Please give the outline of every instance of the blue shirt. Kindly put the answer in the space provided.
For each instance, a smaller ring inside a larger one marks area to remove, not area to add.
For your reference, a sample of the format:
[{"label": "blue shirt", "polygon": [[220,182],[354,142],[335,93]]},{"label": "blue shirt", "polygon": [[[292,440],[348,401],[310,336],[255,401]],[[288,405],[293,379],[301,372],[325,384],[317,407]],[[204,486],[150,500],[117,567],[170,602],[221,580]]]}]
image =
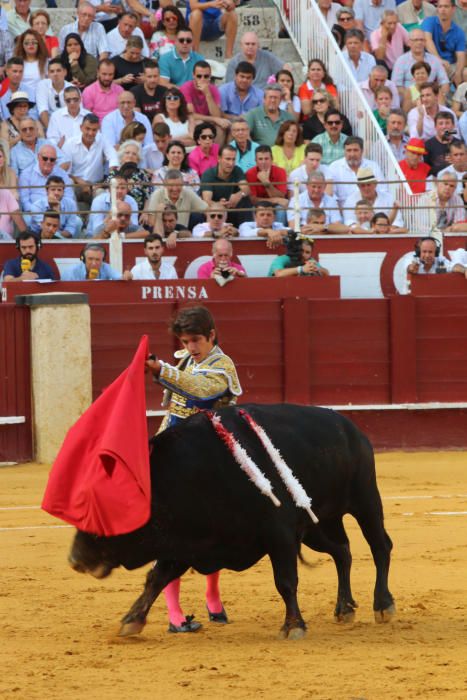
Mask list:
[{"label": "blue shirt", "polygon": [[443,32],[439,18],[436,16],[424,18],[421,27],[422,30],[431,34],[437,51],[441,58],[451,64],[456,63],[456,52],[464,52],[466,48],[466,42],[464,32],[455,22],[451,22],[451,26],[446,33]]},{"label": "blue shirt", "polygon": [[228,114],[239,115],[244,113],[258,106],[262,105],[264,94],[262,90],[253,85],[250,88],[247,95],[242,101],[238,94],[236,86],[234,81],[223,84],[219,89],[221,96],[221,107],[222,111]]},{"label": "blue shirt", "polygon": [[34,166],[37,162],[37,155],[41,146],[47,144],[55,147],[57,154],[57,165],[67,161],[62,152],[57,148],[53,142],[48,139],[38,138],[35,147],[34,152],[29,148],[25,146],[23,142],[19,141],[10,151],[10,164],[18,176],[25,170]]},{"label": "blue shirt", "polygon": [[[36,258],[34,267],[31,271],[37,274],[39,279],[55,279],[55,276],[50,266],[46,263],[37,258]],[[21,267],[21,257],[19,257],[14,259],[6,261],[4,266],[3,273],[4,276],[12,276],[16,278],[21,276],[22,272]]]},{"label": "blue shirt", "polygon": [[199,61],[204,59],[203,55],[191,50],[188,60],[183,61],[174,47],[172,50],[165,53],[160,57],[159,62],[160,76],[167,79],[171,83],[175,85],[181,85],[186,82],[192,80],[193,69],[195,64]]},{"label": "blue shirt", "polygon": [[232,140],[229,145],[236,149],[236,165],[238,166],[245,172],[252,167],[256,166],[255,154],[256,148],[260,145],[256,142],[249,140],[247,144],[247,150],[243,153],[239,150],[236,141]]},{"label": "blue shirt", "polygon": [[[8,119],[11,115],[7,105],[11,100],[12,92],[10,88],[5,92],[0,99],[0,115],[3,120]],[[30,101],[35,103],[35,95],[31,88],[24,85],[20,83],[19,91],[27,92]],[[36,105],[29,109],[28,114],[33,119],[37,120],[39,117]]]},{"label": "blue shirt", "polygon": [[[219,9],[210,7],[205,10],[203,12],[202,10],[203,18],[205,17],[211,21],[215,19],[220,17],[222,13]],[[187,27],[189,24],[189,18],[191,13],[191,9],[189,0],[188,0],[186,4],[186,12],[185,19]],[[197,0],[201,4],[202,4],[211,0]]]},{"label": "blue shirt", "polygon": [[[77,214],[71,213],[60,213],[60,228],[55,237],[58,238],[68,238],[60,233],[65,231],[71,234],[73,238],[79,237],[81,232],[82,222],[81,218]],[[35,213],[30,217],[24,217],[30,220],[29,224],[31,229],[35,232],[39,233],[44,216],[44,212],[50,209],[47,197],[43,196],[32,204],[31,211]],[[60,212],[68,212],[76,210],[76,202],[68,197],[64,197],[60,203]]]},{"label": "blue shirt", "polygon": [[77,206],[73,188],[73,183],[69,176],[62,168],[55,166],[49,175],[44,176],[40,171],[37,163],[33,168],[23,171],[19,177],[20,193],[20,202],[22,211],[26,213],[32,211],[32,206],[34,202],[42,198],[45,194],[45,185],[49,176],[54,175],[61,177],[65,183],[65,196],[70,198],[74,201],[75,210]]},{"label": "blue shirt", "polygon": [[[86,281],[86,266],[81,260],[77,265],[70,268],[63,272],[61,277],[62,281]],[[122,276],[107,263],[103,262],[100,268],[97,279],[104,280],[120,280]]]},{"label": "blue shirt", "polygon": [[[93,237],[97,228],[98,228],[103,224],[108,212],[111,210],[111,203],[110,194],[108,191],[100,194],[95,197],[92,202],[86,232],[86,237]],[[130,205],[132,210],[131,219],[131,223],[136,226],[138,225],[138,218],[139,214],[138,205],[134,198],[127,194],[124,198],[124,201]]]}]

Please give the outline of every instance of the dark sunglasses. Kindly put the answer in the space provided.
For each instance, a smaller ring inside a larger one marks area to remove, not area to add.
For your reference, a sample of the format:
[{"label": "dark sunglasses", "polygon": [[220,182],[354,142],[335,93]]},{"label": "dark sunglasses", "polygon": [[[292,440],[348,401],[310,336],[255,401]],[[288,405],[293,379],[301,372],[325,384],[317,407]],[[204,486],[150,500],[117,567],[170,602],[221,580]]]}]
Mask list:
[{"label": "dark sunglasses", "polygon": [[209,74],[195,74],[195,78],[205,78],[210,79],[211,75]]},{"label": "dark sunglasses", "polygon": [[215,213],[213,214],[209,214],[209,217],[213,219],[219,219],[219,220],[224,218],[224,215],[220,213]]},{"label": "dark sunglasses", "polygon": [[347,22],[352,21],[353,18],[350,16],[341,16],[339,19],[339,21],[343,22]]},{"label": "dark sunglasses", "polygon": [[76,97],[74,98],[65,98],[65,102],[68,103],[76,103],[80,101],[80,98]]},{"label": "dark sunglasses", "polygon": [[183,44],[185,43],[187,44],[191,44],[193,40],[191,40],[193,39],[188,37],[186,38],[178,38],[178,41]]},{"label": "dark sunglasses", "polygon": [[326,99],[322,98],[318,99],[316,99],[312,100],[312,104],[319,104],[326,103],[327,101]]},{"label": "dark sunglasses", "polygon": [[23,127],[19,130],[22,132],[25,132],[34,131],[35,127],[31,126],[29,127]]},{"label": "dark sunglasses", "polygon": [[209,139],[211,140],[215,137],[211,134],[201,134],[199,138],[202,140],[206,140]]},{"label": "dark sunglasses", "polygon": [[45,162],[49,162],[53,163],[56,162],[57,158],[55,157],[49,157],[41,155],[41,159]]},{"label": "dark sunglasses", "polygon": [[327,121],[326,124],[330,126],[337,126],[341,124],[343,122],[340,120],[338,121]]},{"label": "dark sunglasses", "polygon": [[62,107],[61,106],[60,103],[60,96],[57,94],[54,95],[55,106],[58,108]]}]

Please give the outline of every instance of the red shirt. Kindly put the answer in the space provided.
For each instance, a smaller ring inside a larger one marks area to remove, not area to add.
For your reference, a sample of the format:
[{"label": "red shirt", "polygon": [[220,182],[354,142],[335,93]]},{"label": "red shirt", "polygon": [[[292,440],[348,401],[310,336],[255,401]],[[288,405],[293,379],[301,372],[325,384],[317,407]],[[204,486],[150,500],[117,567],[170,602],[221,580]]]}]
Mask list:
[{"label": "red shirt", "polygon": [[[413,193],[422,193],[426,191],[426,180],[427,176],[430,171],[430,166],[422,161],[415,169],[409,167],[406,160],[404,159],[399,162],[400,168],[404,174]],[[412,180],[420,180],[420,182],[416,182]]]},{"label": "red shirt", "polygon": [[[246,172],[246,179],[250,186],[251,195],[259,199],[268,199],[269,197],[266,189],[258,180],[258,169],[256,165]],[[275,188],[279,190],[287,198],[287,175],[286,170],[272,164],[269,178],[271,183],[273,183]]]}]

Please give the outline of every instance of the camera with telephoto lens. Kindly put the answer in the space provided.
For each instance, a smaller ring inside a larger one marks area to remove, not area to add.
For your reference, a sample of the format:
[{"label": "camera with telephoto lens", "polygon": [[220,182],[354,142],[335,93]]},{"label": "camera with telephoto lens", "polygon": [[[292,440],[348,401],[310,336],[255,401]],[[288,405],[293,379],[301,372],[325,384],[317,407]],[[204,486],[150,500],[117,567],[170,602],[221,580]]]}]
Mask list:
[{"label": "camera with telephoto lens", "polygon": [[230,273],[227,269],[223,269],[222,271],[221,269],[221,274],[223,278],[227,279],[230,275]]}]

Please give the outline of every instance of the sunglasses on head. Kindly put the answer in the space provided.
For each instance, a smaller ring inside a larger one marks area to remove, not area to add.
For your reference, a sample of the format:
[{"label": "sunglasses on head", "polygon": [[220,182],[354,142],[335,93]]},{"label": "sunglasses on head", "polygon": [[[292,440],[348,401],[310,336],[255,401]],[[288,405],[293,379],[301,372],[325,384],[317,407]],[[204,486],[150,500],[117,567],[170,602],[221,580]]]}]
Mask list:
[{"label": "sunglasses on head", "polygon": [[191,42],[193,41],[191,37],[185,37],[181,38],[178,38],[178,41],[183,44],[184,43],[189,44],[193,43]]},{"label": "sunglasses on head", "polygon": [[173,101],[180,100],[180,97],[176,95],[170,94],[171,95],[166,95],[166,97],[165,99],[169,101]]}]

